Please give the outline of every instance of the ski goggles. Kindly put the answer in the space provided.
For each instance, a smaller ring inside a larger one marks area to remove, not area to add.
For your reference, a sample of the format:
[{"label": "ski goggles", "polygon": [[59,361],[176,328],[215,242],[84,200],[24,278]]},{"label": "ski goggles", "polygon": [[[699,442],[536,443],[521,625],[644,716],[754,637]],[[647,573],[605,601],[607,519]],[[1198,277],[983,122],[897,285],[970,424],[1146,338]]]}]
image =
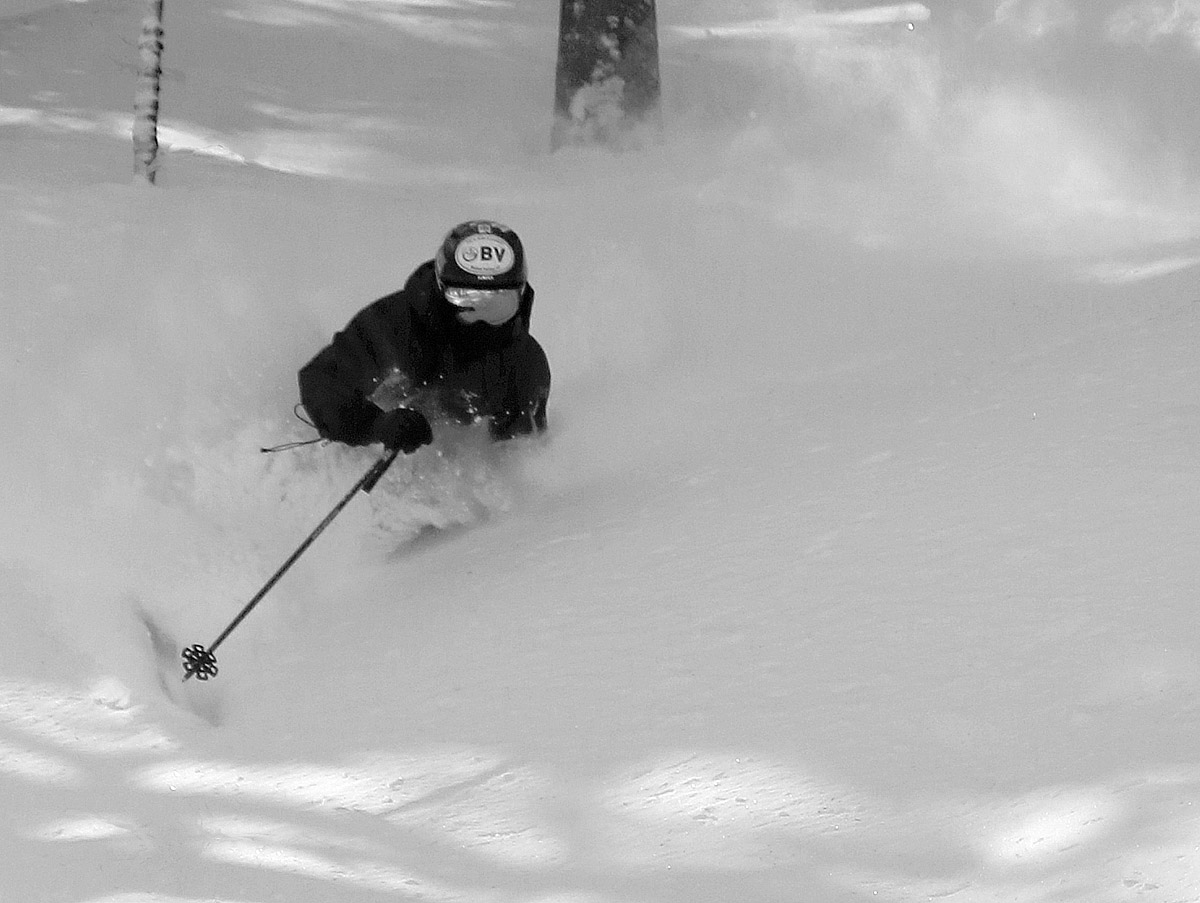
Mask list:
[{"label": "ski goggles", "polygon": [[463,324],[482,322],[494,326],[499,326],[511,319],[519,310],[522,288],[484,289],[447,286],[442,290],[446,299],[456,310],[456,318]]}]

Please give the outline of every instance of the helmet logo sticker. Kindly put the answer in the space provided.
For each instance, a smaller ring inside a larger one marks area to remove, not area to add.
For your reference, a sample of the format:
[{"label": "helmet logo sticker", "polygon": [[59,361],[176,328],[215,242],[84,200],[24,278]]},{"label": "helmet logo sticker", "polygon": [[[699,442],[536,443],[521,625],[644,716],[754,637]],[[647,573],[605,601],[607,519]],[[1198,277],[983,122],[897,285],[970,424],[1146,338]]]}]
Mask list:
[{"label": "helmet logo sticker", "polygon": [[516,255],[511,245],[501,236],[494,234],[475,234],[466,237],[459,244],[454,253],[455,262],[466,272],[479,277],[491,277],[508,272],[514,265]]}]

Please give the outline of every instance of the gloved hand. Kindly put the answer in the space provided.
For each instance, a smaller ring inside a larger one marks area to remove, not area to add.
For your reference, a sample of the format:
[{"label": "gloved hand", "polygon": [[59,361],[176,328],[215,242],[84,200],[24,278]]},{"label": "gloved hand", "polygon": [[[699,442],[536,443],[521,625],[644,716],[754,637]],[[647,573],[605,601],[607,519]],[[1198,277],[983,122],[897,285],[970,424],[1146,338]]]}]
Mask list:
[{"label": "gloved hand", "polygon": [[405,454],[410,454],[422,446],[431,443],[433,438],[429,421],[422,413],[408,408],[398,408],[391,411],[379,413],[372,425],[370,432],[370,441],[383,443],[388,449],[398,449]]}]

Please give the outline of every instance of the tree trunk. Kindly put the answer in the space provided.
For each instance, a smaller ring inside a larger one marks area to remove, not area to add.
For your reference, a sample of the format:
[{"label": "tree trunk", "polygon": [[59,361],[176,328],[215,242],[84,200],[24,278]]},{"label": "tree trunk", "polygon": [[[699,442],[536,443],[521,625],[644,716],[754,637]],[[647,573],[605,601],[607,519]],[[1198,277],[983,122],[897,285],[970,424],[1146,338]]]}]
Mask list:
[{"label": "tree trunk", "polygon": [[623,149],[640,144],[650,132],[656,135],[661,126],[659,66],[655,0],[562,0],[556,81],[555,118],[551,141],[553,150],[566,145],[604,145]]},{"label": "tree trunk", "polygon": [[140,59],[139,64],[138,83],[135,95],[135,109],[133,129],[135,164],[135,176],[143,176],[149,184],[154,184],[158,165],[158,148],[157,131],[160,87],[162,71],[163,33],[162,22],[164,0],[149,0],[149,8],[143,22],[138,46]]}]

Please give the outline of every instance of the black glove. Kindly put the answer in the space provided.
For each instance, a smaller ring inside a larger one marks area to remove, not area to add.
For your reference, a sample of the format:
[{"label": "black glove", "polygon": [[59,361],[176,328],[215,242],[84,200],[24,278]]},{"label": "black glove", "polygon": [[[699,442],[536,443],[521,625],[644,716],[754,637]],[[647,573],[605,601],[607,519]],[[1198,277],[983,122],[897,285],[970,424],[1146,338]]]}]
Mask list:
[{"label": "black glove", "polygon": [[391,411],[380,413],[373,422],[369,434],[369,441],[383,443],[388,449],[398,449],[406,454],[410,454],[419,448],[432,442],[432,432],[428,419],[420,412],[406,408],[398,408]]}]

